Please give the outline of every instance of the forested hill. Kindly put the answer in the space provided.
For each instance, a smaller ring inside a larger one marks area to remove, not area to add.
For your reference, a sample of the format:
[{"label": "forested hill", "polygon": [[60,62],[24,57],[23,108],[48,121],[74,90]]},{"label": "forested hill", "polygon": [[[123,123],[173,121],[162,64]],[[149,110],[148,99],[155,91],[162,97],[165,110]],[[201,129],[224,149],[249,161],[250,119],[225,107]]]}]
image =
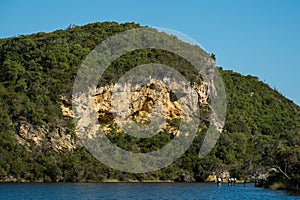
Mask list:
[{"label": "forested hill", "polygon": [[[95,181],[118,180],[122,181],[135,180],[145,180],[204,181],[213,172],[229,171],[231,175],[241,179],[246,179],[256,174],[265,174],[269,172],[271,182],[281,182],[283,186],[295,186],[300,183],[300,108],[295,104],[261,81],[256,77],[242,75],[232,71],[220,70],[225,85],[228,102],[226,124],[217,144],[210,154],[201,160],[198,156],[200,143],[203,139],[204,132],[199,132],[193,144],[182,157],[169,166],[158,171],[141,174],[130,174],[111,169],[98,162],[81,144],[75,132],[75,126],[72,118],[65,115],[62,110],[62,105],[70,104],[70,98],[74,81],[78,70],[82,62],[91,50],[99,43],[113,34],[141,26],[134,23],[119,24],[111,22],[89,24],[84,26],[72,26],[64,30],[60,30],[50,33],[39,33],[0,40],[0,180],[6,181]],[[175,62],[185,64],[178,57],[169,55],[165,52],[158,50],[148,50],[135,51],[130,58],[124,57],[113,64],[116,74],[127,70],[142,63],[138,58],[142,57],[148,61],[167,64]],[[159,140],[137,142],[146,151],[155,147],[159,147],[163,141],[168,142],[173,138],[163,133]],[[118,145],[125,148],[124,141],[136,142],[123,134],[112,132],[109,137]],[[107,73],[107,80],[115,79],[113,73]]]}]

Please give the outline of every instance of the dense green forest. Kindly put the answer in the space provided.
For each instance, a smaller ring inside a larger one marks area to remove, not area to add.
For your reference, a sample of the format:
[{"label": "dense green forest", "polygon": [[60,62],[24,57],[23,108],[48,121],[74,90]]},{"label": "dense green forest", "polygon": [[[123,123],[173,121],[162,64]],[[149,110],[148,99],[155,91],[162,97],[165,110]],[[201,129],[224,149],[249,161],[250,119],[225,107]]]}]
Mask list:
[{"label": "dense green forest", "polygon": [[[113,34],[141,26],[134,23],[119,24],[110,22],[88,24],[84,26],[71,26],[64,30],[60,30],[50,33],[41,33],[4,39],[0,39],[0,169],[0,179],[3,180],[7,177],[14,177],[19,181],[97,181],[104,181],[113,179],[122,181],[139,180],[183,181],[183,176],[189,176],[192,181],[205,181],[210,173],[227,170],[234,176],[240,179],[248,178],[256,173],[265,173],[271,168],[277,169],[270,177],[270,182],[281,182],[286,186],[295,186],[300,183],[300,107],[255,77],[251,76],[244,76],[235,72],[219,69],[225,85],[228,104],[226,124],[216,146],[205,158],[199,159],[198,152],[206,130],[198,133],[192,145],[182,157],[167,167],[154,172],[136,174],[126,173],[111,169],[100,163],[83,147],[79,145],[76,149],[69,151],[65,150],[57,151],[46,146],[38,147],[33,144],[29,145],[20,144],[16,138],[16,131],[21,121],[26,121],[33,125],[53,127],[59,126],[63,127],[76,138],[74,120],[63,116],[60,107],[60,95],[71,97],[73,84],[78,70],[82,62],[91,50],[98,44]],[[135,51],[130,58],[122,58],[112,65],[120,71],[107,72],[105,78],[109,81],[116,79],[116,74],[126,71],[128,66],[136,66],[148,62],[156,61],[164,64],[181,63],[181,59],[177,57],[158,50]],[[144,150],[149,151],[171,140],[167,133],[162,138],[141,142]],[[110,139],[123,148],[129,148],[124,141],[128,140],[127,135],[111,132]],[[182,75],[187,68],[181,68]]]}]

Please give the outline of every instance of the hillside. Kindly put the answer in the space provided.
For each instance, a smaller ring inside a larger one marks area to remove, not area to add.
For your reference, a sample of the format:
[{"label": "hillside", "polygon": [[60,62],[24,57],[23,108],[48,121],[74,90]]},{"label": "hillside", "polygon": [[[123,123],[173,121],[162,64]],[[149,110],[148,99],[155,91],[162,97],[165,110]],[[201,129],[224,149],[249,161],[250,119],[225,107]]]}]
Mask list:
[{"label": "hillside", "polygon": [[[141,26],[131,23],[119,24],[111,22],[104,22],[72,27],[50,33],[39,33],[0,40],[0,180],[5,181],[43,181],[47,182],[66,181],[97,181],[118,180],[122,181],[135,180],[140,181],[144,180],[203,181],[213,172],[220,173],[228,170],[232,176],[242,179],[246,179],[255,174],[263,174],[268,172],[271,168],[275,169],[269,181],[281,182],[286,186],[300,184],[300,107],[295,104],[253,76],[244,76],[232,71],[220,70],[225,85],[228,104],[226,123],[217,144],[207,157],[200,159],[198,155],[199,149],[208,124],[205,119],[192,145],[182,157],[169,166],[158,171],[136,174],[126,173],[111,169],[100,163],[84,148],[76,133],[71,107],[71,97],[74,81],[78,70],[82,62],[91,50],[98,44],[113,34]],[[104,87],[115,82],[123,73],[135,66],[150,62],[154,62],[177,67],[180,73],[189,75],[194,73],[186,73],[189,69],[189,63],[184,62],[180,57],[161,50],[148,49],[135,51],[130,55],[126,55],[117,60],[112,64],[111,71],[107,70],[99,83],[99,87]],[[172,139],[171,129],[166,129],[155,138],[144,140],[137,140],[119,131],[111,124],[107,134],[111,141],[123,148],[132,151],[148,152],[161,147]],[[105,108],[100,108],[98,113],[99,120],[110,126],[111,117]],[[175,107],[172,112],[176,113],[176,106],[171,100],[165,104]],[[199,77],[191,75],[186,79],[195,81]],[[169,122],[174,124],[172,113]],[[101,94],[97,99],[101,102]],[[202,111],[207,111],[203,105]],[[138,114],[137,120],[142,120]]]}]

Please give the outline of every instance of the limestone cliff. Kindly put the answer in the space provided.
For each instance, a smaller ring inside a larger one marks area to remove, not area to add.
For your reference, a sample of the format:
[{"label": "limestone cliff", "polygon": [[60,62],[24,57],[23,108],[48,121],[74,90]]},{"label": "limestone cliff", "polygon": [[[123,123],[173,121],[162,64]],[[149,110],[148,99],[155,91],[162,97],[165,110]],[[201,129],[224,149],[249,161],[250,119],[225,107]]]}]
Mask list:
[{"label": "limestone cliff", "polygon": [[[93,101],[93,108],[97,115],[98,121],[101,125],[102,130],[107,134],[112,130],[109,127],[110,124],[116,124],[119,130],[127,126],[129,121],[130,126],[135,126],[135,124],[142,126],[146,126],[150,124],[154,121],[158,121],[163,122],[159,128],[172,134],[177,134],[179,125],[181,119],[190,120],[189,113],[193,112],[193,106],[199,107],[203,113],[208,113],[209,109],[210,83],[205,82],[200,78],[198,82],[191,85],[186,83],[170,79],[165,77],[159,80],[154,78],[149,77],[148,83],[144,84],[133,84],[132,81],[128,81],[122,84],[118,84],[102,87],[98,87],[93,93],[91,90]],[[82,105],[79,112],[87,110],[88,105],[84,105],[88,100],[84,94],[81,94],[72,98],[75,105]],[[63,99],[61,107],[65,116],[74,117],[72,112],[70,103]],[[210,120],[210,115],[202,115],[202,120]],[[79,119],[79,123],[85,124],[88,119]]]},{"label": "limestone cliff", "polygon": [[[93,97],[94,101],[93,108],[97,115],[98,120],[101,125],[103,131],[107,134],[112,130],[108,125],[116,123],[120,126],[118,132],[122,129],[120,125],[125,117],[120,114],[120,110],[125,110],[130,120],[140,125],[145,126],[149,124],[151,120],[155,120],[157,113],[165,117],[164,123],[160,128],[167,131],[171,134],[177,134],[180,119],[188,117],[183,111],[184,106],[188,107],[190,102],[183,102],[188,100],[182,96],[192,93],[196,98],[197,105],[203,110],[209,111],[209,89],[210,83],[202,81],[192,84],[192,91],[188,91],[188,87],[180,84],[185,84],[168,79],[158,80],[150,78],[149,84],[141,85],[133,85],[129,82],[124,85],[113,85],[97,88]],[[32,143],[41,148],[51,148],[57,151],[67,150],[69,151],[74,149],[80,145],[75,136],[69,130],[62,126],[58,125],[53,128],[46,125],[34,126],[25,121],[20,121],[17,130],[17,138],[20,143],[30,146]],[[60,101],[60,106],[63,116],[67,117],[74,118],[74,114],[72,108],[72,100],[62,95]],[[121,87],[123,91],[129,88],[132,92],[121,95],[118,92]],[[171,85],[173,89],[177,90],[181,89],[179,93],[175,94],[166,84]],[[82,101],[82,96],[73,101]],[[209,120],[207,116],[200,116],[205,120]],[[183,91],[182,88],[187,88]],[[186,108],[188,111],[190,108]]]},{"label": "limestone cliff", "polygon": [[72,150],[76,148],[76,141],[73,135],[65,128],[57,125],[56,127],[52,128],[46,125],[42,125],[38,126],[36,125],[32,125],[25,121],[20,121],[17,128],[17,137],[18,141],[22,144],[24,144],[29,147],[31,147],[31,144],[35,144],[33,148],[37,147],[42,148],[49,148],[53,149],[57,151],[68,150]]},{"label": "limestone cliff", "polygon": [[[150,84],[134,86],[129,83],[125,86],[132,92],[119,95],[116,88],[123,86],[111,86],[97,89],[97,93],[94,97],[94,108],[96,112],[100,123],[107,124],[116,122],[120,123],[128,117],[133,121],[141,125],[146,125],[158,114],[165,117],[165,123],[162,129],[167,129],[167,131],[173,134],[176,132],[176,121],[181,119],[187,117],[183,111],[183,105],[191,102],[184,102],[190,100],[182,97],[190,92],[187,88],[186,92],[181,90],[179,95],[177,95],[160,80],[151,79],[149,83]],[[194,85],[194,91],[192,91],[198,100],[197,104],[204,108],[208,106],[208,86],[205,82],[201,84]],[[118,116],[120,110],[125,112],[130,116]],[[178,83],[174,81],[172,89],[178,87]],[[114,118],[115,115],[118,119]]]}]

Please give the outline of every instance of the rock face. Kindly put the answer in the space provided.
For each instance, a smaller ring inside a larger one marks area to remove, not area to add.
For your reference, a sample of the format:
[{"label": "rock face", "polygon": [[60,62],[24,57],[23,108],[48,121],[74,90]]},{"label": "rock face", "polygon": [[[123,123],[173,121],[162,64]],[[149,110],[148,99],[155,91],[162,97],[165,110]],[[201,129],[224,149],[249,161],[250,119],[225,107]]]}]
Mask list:
[{"label": "rock face", "polygon": [[[196,98],[196,104],[203,110],[208,110],[209,92],[209,83],[201,82],[195,84],[191,87],[186,86],[182,83],[167,79],[160,80],[150,79],[149,84],[141,85],[133,85],[129,82],[124,85],[118,85],[101,87],[97,89],[93,97],[94,102],[92,108],[96,112],[98,120],[104,133],[108,134],[111,131],[110,124],[117,124],[120,129],[116,131],[121,131],[123,122],[131,121],[142,126],[147,126],[152,121],[157,120],[161,115],[164,123],[159,128],[172,134],[176,134],[180,123],[180,119],[186,119],[189,117],[183,110],[187,111],[191,110],[190,106],[192,99],[185,96],[191,94]],[[46,125],[34,126],[25,121],[20,121],[17,130],[17,138],[20,143],[30,146],[32,143],[41,148],[51,148],[57,151],[61,151],[66,150],[71,151],[81,144],[74,138],[78,136],[72,135],[68,129],[58,125],[50,128]],[[63,116],[73,118],[75,117],[72,108],[72,100],[62,96],[60,100],[61,104],[61,108]],[[73,99],[73,103],[84,102],[85,98],[80,95],[77,99]],[[172,91],[166,84],[171,85]],[[130,93],[123,91],[130,90]],[[86,109],[87,105],[82,108]]]},{"label": "rock face", "polygon": [[61,103],[60,107],[62,112],[63,116],[68,117],[74,118],[74,116],[71,106],[72,108],[72,104],[71,100],[62,96],[60,99]]},{"label": "rock face", "polygon": [[[203,82],[195,83],[191,86],[183,82],[177,82],[168,78],[163,78],[159,80],[149,77],[149,82],[146,84],[134,84],[129,81],[122,85],[118,84],[97,88],[95,92],[91,92],[93,99],[93,108],[97,115],[98,121],[101,125],[103,131],[107,134],[112,130],[107,127],[111,124],[117,124],[120,129],[124,128],[126,126],[135,126],[134,123],[143,126],[152,125],[154,120],[155,121],[163,122],[159,128],[172,134],[176,134],[181,119],[190,120],[190,113],[194,112],[194,107],[201,108],[203,110],[208,110],[209,94],[209,83]],[[77,96],[73,99],[73,103],[77,105],[81,105],[78,112],[84,112],[87,108],[88,105],[85,105],[87,101],[86,95],[82,94]],[[62,104],[62,109],[65,116],[72,116],[70,105],[65,103],[63,101]],[[79,122],[86,123],[86,119],[81,118]]]},{"label": "rock face", "polygon": [[32,143],[38,147],[43,148],[49,148],[53,149],[57,151],[68,150],[72,150],[76,148],[75,140],[74,136],[70,133],[64,128],[59,126],[50,129],[48,126],[44,125],[38,126],[34,126],[25,121],[20,121],[18,125],[17,136],[17,138],[19,142],[28,146],[31,146]]}]

